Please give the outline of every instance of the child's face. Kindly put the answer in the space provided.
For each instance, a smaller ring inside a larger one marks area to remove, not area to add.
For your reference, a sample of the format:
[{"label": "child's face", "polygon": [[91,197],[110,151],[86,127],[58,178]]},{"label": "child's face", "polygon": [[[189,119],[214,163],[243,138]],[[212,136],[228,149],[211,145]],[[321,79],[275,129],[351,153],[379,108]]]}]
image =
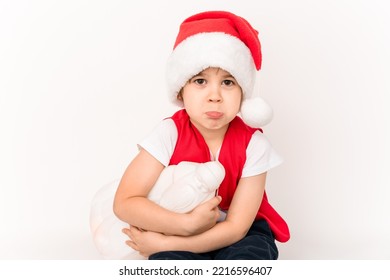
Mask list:
[{"label": "child's face", "polygon": [[184,107],[189,115],[192,122],[201,132],[207,130],[219,130],[226,131],[228,124],[232,121],[239,111],[241,102],[242,94],[241,88],[235,79],[230,73],[218,68],[208,68],[203,71],[189,80],[189,82],[183,87],[181,97],[184,103]]}]

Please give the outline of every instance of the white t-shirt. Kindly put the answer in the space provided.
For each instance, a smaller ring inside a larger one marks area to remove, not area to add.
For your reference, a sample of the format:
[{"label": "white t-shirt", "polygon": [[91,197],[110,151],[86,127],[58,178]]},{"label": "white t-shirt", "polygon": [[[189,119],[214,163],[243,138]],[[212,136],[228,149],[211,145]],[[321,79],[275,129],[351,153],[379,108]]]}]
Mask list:
[{"label": "white t-shirt", "polygon": [[[246,160],[241,177],[248,177],[261,174],[282,163],[282,158],[277,154],[264,134],[257,130],[252,136],[246,151]],[[143,148],[165,166],[169,164],[171,156],[172,156],[177,142],[178,134],[176,126],[173,120],[168,118],[162,121],[138,146]],[[218,160],[218,156],[213,160]]]}]

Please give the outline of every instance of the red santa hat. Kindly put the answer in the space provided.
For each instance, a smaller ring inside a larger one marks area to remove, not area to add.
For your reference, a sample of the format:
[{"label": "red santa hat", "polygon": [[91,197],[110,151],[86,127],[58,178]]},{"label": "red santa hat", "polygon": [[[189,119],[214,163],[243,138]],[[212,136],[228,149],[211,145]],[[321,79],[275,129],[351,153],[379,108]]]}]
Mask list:
[{"label": "red santa hat", "polygon": [[197,14],[188,18],[182,23],[174,45],[173,51],[168,60],[166,73],[167,77],[168,88],[171,100],[178,105],[182,105],[181,101],[177,99],[177,94],[190,78],[207,68],[212,67],[218,67],[230,73],[237,81],[241,87],[243,92],[243,100],[240,112],[243,119],[248,125],[255,127],[260,127],[265,125],[271,121],[272,117],[272,109],[262,98],[258,97],[252,98],[256,77],[256,71],[260,70],[262,61],[261,47],[257,31],[243,18],[229,12],[221,11],[210,11]]}]

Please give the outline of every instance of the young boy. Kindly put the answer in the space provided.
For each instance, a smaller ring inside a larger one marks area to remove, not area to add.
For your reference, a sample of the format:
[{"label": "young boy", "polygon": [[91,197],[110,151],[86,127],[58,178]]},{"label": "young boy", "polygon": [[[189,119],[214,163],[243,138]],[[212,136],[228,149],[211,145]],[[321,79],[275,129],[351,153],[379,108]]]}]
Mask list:
[{"label": "young boy", "polygon": [[[184,108],[169,118],[162,121],[155,131],[140,144],[140,151],[127,168],[118,187],[114,203],[114,212],[122,220],[132,226],[122,231],[129,236],[128,245],[150,259],[278,259],[278,251],[275,241],[286,242],[289,238],[289,229],[285,222],[268,202],[265,190],[266,175],[268,170],[280,164],[281,160],[259,128],[263,121],[270,121],[269,111],[262,111],[261,107],[256,107],[256,100],[251,98],[257,70],[261,67],[261,50],[257,32],[246,20],[232,13],[221,11],[209,11],[191,16],[182,23],[167,68],[167,78],[171,99]],[[179,214],[164,209],[146,198],[165,166],[177,164],[182,161],[207,162],[217,159],[225,167],[226,175],[218,190],[217,196],[197,207],[189,213]],[[219,216],[219,208],[227,213],[226,220],[217,223]],[[236,115],[240,112],[243,120]]]}]

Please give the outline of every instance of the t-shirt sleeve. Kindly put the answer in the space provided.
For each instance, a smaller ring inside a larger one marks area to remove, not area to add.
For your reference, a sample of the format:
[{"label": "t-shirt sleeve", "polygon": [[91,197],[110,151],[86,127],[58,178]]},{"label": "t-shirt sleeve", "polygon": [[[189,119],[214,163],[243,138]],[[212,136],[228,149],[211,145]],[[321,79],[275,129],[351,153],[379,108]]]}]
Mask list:
[{"label": "t-shirt sleeve", "polygon": [[176,144],[178,135],[176,125],[172,119],[165,119],[156,126],[150,134],[141,141],[138,145],[138,149],[144,149],[165,166],[168,166],[170,159],[173,154]]},{"label": "t-shirt sleeve", "polygon": [[257,130],[252,136],[247,148],[246,153],[246,160],[241,177],[248,177],[258,175],[262,173],[266,172],[282,163],[283,161],[282,157],[275,151],[270,142],[264,134]]}]

